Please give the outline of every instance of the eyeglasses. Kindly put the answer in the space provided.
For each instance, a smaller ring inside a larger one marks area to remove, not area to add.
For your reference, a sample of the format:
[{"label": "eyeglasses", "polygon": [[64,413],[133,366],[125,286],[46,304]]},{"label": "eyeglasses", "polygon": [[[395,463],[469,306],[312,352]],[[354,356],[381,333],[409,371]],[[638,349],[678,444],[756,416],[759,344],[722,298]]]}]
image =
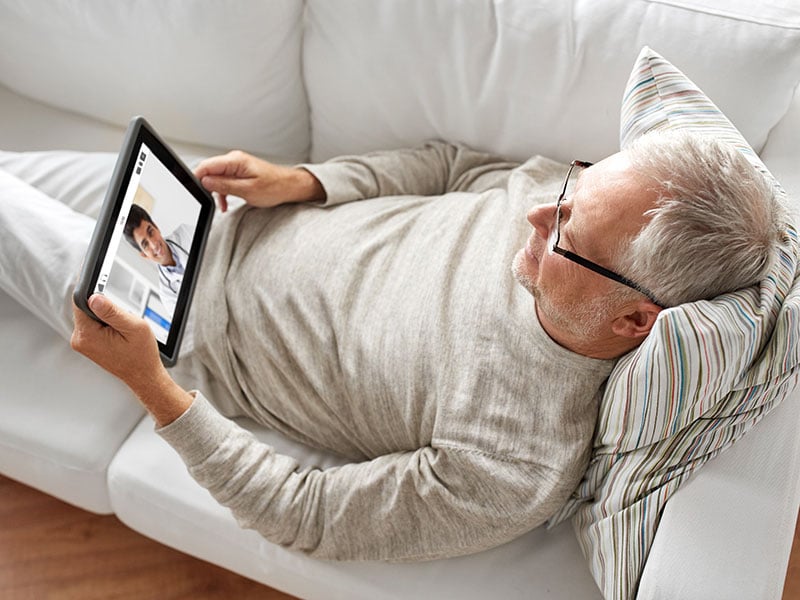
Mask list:
[{"label": "eyeglasses", "polygon": [[576,167],[580,170],[590,167],[593,163],[575,160],[571,164],[556,204],[555,224],[551,230],[547,246],[549,252],[556,253],[573,262],[600,275],[633,289],[643,294],[652,302],[660,307],[665,308],[665,306],[656,300],[653,294],[646,288],[619,274],[559,246],[560,236],[561,206],[566,197],[571,176]]}]

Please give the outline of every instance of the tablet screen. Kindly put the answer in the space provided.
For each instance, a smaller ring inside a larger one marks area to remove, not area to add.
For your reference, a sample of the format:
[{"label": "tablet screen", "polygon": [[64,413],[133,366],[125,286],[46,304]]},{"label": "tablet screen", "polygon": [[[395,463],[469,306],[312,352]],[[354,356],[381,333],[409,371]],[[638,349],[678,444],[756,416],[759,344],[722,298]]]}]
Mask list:
[{"label": "tablet screen", "polygon": [[93,291],[107,296],[120,306],[146,319],[160,342],[167,342],[183,280],[189,262],[191,249],[200,214],[200,204],[144,142],[136,151],[136,163],[127,185],[107,250]]},{"label": "tablet screen", "polygon": [[86,302],[92,294],[99,293],[109,297],[115,304],[144,319],[157,338],[162,359],[167,365],[175,363],[214,210],[213,200],[188,169],[142,117],[135,117],[129,126],[86,257],[74,294],[76,305],[95,318]]}]

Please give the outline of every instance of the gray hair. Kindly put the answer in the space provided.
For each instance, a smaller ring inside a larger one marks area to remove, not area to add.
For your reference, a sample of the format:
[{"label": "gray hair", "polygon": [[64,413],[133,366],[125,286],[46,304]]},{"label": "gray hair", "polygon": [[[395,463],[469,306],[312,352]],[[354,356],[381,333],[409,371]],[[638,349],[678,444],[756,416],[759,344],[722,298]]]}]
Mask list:
[{"label": "gray hair", "polygon": [[658,195],[657,207],[645,213],[651,220],[618,254],[617,264],[623,274],[650,289],[659,302],[667,306],[705,299],[753,285],[763,279],[770,267],[773,247],[781,240],[786,224],[787,212],[773,187],[759,171],[733,145],[711,138],[683,132],[659,132],[642,136],[625,150],[635,171],[651,182]]}]

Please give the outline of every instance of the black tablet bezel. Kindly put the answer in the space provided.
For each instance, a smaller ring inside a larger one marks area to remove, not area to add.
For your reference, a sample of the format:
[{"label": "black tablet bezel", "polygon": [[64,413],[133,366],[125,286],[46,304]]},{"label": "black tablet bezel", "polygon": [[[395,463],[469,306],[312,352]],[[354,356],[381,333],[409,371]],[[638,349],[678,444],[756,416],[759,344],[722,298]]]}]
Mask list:
[{"label": "black tablet bezel", "polygon": [[88,299],[95,288],[108,249],[130,180],[136,167],[141,145],[146,144],[148,148],[200,205],[200,213],[166,343],[158,342],[162,362],[169,367],[177,361],[180,344],[185,328],[188,311],[194,291],[214,212],[214,202],[212,197],[201,185],[190,170],[167,145],[142,116],[131,119],[122,146],[74,293],[75,304],[94,319],[99,320],[92,312],[88,305]]}]

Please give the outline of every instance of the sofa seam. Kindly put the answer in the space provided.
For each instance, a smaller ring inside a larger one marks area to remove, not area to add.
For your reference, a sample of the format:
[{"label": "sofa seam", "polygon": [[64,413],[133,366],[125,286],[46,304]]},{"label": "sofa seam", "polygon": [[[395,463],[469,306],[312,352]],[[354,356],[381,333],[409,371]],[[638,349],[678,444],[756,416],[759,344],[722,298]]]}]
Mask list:
[{"label": "sofa seam", "polygon": [[657,4],[695,13],[699,13],[745,23],[770,27],[791,31],[800,31],[800,23],[788,25],[777,21],[768,20],[761,18],[756,18],[718,10],[703,6],[695,6],[681,0],[645,0],[643,1],[652,4]]}]

